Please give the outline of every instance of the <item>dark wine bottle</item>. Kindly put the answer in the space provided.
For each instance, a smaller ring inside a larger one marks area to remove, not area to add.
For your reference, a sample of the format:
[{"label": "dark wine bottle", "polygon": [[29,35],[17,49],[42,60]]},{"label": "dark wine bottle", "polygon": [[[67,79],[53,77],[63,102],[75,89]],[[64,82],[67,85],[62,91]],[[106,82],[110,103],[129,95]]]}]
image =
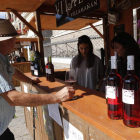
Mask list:
[{"label": "dark wine bottle", "polygon": [[51,82],[55,82],[54,73],[54,67],[52,63],[51,57],[49,57],[48,69],[48,73],[49,81]]},{"label": "dark wine bottle", "polygon": [[37,58],[35,58],[34,71],[34,76],[39,77],[40,77],[40,68],[39,63]]},{"label": "dark wine bottle", "polygon": [[134,56],[132,55],[128,56],[127,57],[127,76],[124,78],[123,83],[122,97],[123,105],[123,122],[126,126],[131,127],[138,127],[140,126],[139,117],[140,119],[139,108],[139,97],[140,99],[139,90],[139,81],[138,77],[135,76],[134,67]]},{"label": "dark wine bottle", "polygon": [[117,73],[117,57],[115,56],[111,56],[111,72],[107,78],[106,94],[108,109],[108,116],[110,119],[114,119],[117,120],[122,118],[122,80],[121,76]]},{"label": "dark wine bottle", "polygon": [[31,75],[34,76],[34,66],[35,62],[33,61],[31,61]]},{"label": "dark wine bottle", "polygon": [[49,58],[48,56],[47,58],[47,63],[45,67],[46,67],[46,80],[49,81],[49,77],[48,70]]}]

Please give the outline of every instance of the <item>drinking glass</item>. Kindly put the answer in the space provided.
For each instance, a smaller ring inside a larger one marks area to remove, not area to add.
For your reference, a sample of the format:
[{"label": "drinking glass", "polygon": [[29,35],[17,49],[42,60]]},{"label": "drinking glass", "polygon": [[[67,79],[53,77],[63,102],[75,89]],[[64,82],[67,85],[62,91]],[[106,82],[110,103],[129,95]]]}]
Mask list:
[{"label": "drinking glass", "polygon": [[[67,71],[66,69],[65,82],[71,86],[74,86],[76,83],[77,82],[76,73],[75,69],[68,69]],[[77,99],[77,96],[75,96],[71,99]]]}]

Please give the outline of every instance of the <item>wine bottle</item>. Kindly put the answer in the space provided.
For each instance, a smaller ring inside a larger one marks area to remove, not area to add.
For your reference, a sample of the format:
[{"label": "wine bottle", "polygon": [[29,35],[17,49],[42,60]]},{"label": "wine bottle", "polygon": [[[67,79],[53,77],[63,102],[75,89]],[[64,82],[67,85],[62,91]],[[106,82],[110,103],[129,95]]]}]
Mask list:
[{"label": "wine bottle", "polygon": [[39,63],[37,58],[35,58],[34,71],[34,76],[39,77],[40,77],[40,68]]},{"label": "wine bottle", "polygon": [[52,63],[51,57],[49,57],[48,69],[48,73],[49,81],[51,82],[55,82],[54,73],[54,67]]},{"label": "wine bottle", "polygon": [[47,56],[47,63],[45,67],[46,67],[46,80],[49,81],[48,69],[49,59]]},{"label": "wine bottle", "polygon": [[123,81],[122,97],[123,103],[123,122],[126,126],[131,127],[138,127],[140,126],[139,117],[139,97],[140,99],[139,90],[139,81],[138,77],[135,76],[134,67],[134,56],[132,55],[128,56],[127,57],[127,74]]},{"label": "wine bottle", "polygon": [[117,120],[122,118],[122,80],[121,76],[117,73],[117,57],[115,56],[111,56],[111,72],[107,78],[106,95],[107,99],[108,111],[108,116],[110,119],[114,119]]},{"label": "wine bottle", "polygon": [[34,66],[35,62],[33,61],[31,61],[31,75],[34,76]]}]

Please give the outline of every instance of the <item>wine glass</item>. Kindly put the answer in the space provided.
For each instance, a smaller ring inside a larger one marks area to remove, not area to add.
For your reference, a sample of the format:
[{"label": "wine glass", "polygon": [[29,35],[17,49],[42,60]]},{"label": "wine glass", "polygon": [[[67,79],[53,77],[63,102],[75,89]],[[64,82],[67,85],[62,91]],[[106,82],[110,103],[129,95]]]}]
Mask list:
[{"label": "wine glass", "polygon": [[[68,69],[67,71],[66,69],[65,82],[71,86],[74,86],[76,83],[77,82],[76,73],[75,69]],[[75,96],[71,99],[77,99],[77,96]]]}]

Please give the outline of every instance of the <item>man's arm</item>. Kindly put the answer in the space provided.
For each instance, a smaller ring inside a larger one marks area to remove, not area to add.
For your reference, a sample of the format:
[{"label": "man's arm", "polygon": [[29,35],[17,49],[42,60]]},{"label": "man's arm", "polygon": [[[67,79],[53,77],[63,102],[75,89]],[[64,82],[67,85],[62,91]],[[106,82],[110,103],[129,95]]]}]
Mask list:
[{"label": "man's arm", "polygon": [[42,105],[58,103],[61,102],[66,101],[72,98],[75,93],[75,89],[74,91],[73,87],[66,87],[54,94],[35,94],[19,92],[15,90],[10,91],[0,94],[11,106],[38,106]]},{"label": "man's arm", "polygon": [[33,83],[39,83],[40,82],[39,79],[34,80],[32,79],[31,79],[24,74],[25,73],[23,73],[19,70],[15,68],[15,72],[13,76],[13,78],[19,81],[21,81],[26,83],[30,83],[31,81],[32,80]]}]

